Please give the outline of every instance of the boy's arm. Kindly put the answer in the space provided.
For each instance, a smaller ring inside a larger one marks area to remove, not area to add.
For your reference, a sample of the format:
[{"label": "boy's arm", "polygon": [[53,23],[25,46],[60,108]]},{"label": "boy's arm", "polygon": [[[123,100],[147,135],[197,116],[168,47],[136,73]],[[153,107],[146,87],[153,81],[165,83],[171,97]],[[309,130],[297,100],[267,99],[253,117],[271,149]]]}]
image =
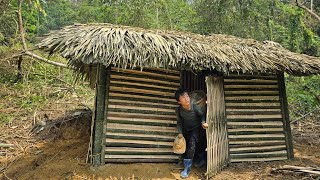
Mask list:
[{"label": "boy's arm", "polygon": [[181,134],[182,134],[183,130],[182,132],[182,119],[181,119],[179,107],[176,109],[177,124],[178,133]]},{"label": "boy's arm", "polygon": [[196,104],[195,107],[196,111],[200,118],[201,122],[203,128],[205,129],[209,126],[208,125],[206,122],[206,113],[201,110]]}]

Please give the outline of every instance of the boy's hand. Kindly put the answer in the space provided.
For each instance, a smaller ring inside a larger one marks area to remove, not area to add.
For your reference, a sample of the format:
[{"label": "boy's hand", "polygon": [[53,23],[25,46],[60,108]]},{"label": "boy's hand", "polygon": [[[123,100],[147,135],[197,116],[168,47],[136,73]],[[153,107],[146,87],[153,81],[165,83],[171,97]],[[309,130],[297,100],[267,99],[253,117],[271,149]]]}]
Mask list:
[{"label": "boy's hand", "polygon": [[206,122],[202,124],[203,129],[207,129],[208,127],[208,122],[207,124]]}]

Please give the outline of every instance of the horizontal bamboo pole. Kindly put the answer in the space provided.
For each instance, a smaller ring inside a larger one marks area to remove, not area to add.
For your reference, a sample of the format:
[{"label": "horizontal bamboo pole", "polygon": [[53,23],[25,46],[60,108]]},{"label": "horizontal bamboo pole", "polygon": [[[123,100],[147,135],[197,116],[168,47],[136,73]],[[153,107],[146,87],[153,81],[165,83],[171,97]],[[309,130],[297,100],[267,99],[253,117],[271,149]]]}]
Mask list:
[{"label": "horizontal bamboo pole", "polygon": [[112,132],[107,132],[106,135],[109,136],[119,137],[136,138],[149,138],[156,139],[154,138],[161,139],[166,139],[174,141],[175,137],[176,136],[163,135],[153,134],[149,134],[133,133],[126,133],[128,132],[124,133]]},{"label": "horizontal bamboo pole", "polygon": [[173,152],[172,148],[140,148],[124,147],[107,147],[106,149],[106,153],[119,153],[123,152],[134,153],[173,153]]},{"label": "horizontal bamboo pole", "polygon": [[268,94],[273,95],[279,95],[279,92],[274,90],[264,91],[256,91],[258,90],[247,91],[231,90],[225,90],[225,92],[226,96],[230,94],[236,94],[247,95],[252,94],[257,95],[261,96],[259,95],[264,95]]},{"label": "horizontal bamboo pole", "polygon": [[272,80],[256,79],[248,79],[250,80],[244,79],[224,79],[225,84],[228,83],[265,83],[276,84],[279,82],[276,80]]},{"label": "horizontal bamboo pole", "polygon": [[262,119],[260,118],[268,119],[266,118],[270,119],[268,118],[272,119],[277,118],[282,118],[282,115],[280,114],[277,114],[273,115],[227,115],[227,119],[229,120],[230,119]]},{"label": "horizontal bamboo pole", "polygon": [[174,91],[178,89],[175,87],[166,86],[162,86],[151,84],[146,84],[133,82],[129,82],[116,80],[112,80],[110,81],[111,85],[124,85],[133,86],[137,86],[141,88],[145,87],[154,88],[166,90],[169,90]]},{"label": "horizontal bamboo pole", "polygon": [[284,138],[285,137],[284,134],[251,134],[249,135],[228,135],[228,138],[232,139],[241,138],[256,138],[271,137],[276,137],[281,138],[279,137],[283,138],[282,137]]},{"label": "horizontal bamboo pole", "polygon": [[168,101],[165,103],[170,104],[168,103],[172,104],[175,104],[176,106],[176,100],[172,98],[168,98],[152,96],[140,95],[124,93],[123,92],[121,93],[110,92],[109,97],[110,95],[110,98],[120,97],[124,97],[128,98],[128,100],[131,98],[142,99],[142,101],[145,100],[156,100],[153,102],[166,101]]},{"label": "horizontal bamboo pole", "polygon": [[179,81],[180,79],[180,77],[178,76],[169,75],[165,74],[155,73],[143,71],[127,69],[122,69],[112,68],[111,70],[114,72],[121,72],[131,74],[146,75],[144,76],[158,77],[166,79],[176,80]]},{"label": "horizontal bamboo pole", "polygon": [[105,162],[108,163],[165,163],[163,162],[171,163],[176,162],[177,164],[178,160],[176,159],[141,159],[143,158],[137,159],[117,159],[119,158],[112,159],[108,158],[110,159],[105,159]]},{"label": "horizontal bamboo pole", "polygon": [[106,138],[106,143],[108,147],[111,144],[129,144],[146,145],[150,145],[165,146],[172,147],[173,145],[173,141],[171,142],[165,142],[157,141],[151,140],[153,141],[141,140],[136,140],[120,139],[112,139],[108,138],[107,140]]},{"label": "horizontal bamboo pole", "polygon": [[144,131],[149,132],[147,131],[159,132],[163,132],[176,133],[177,131],[176,127],[172,127],[154,126],[146,126],[140,125],[124,124],[108,123],[107,128],[108,129],[118,129],[131,130]]},{"label": "horizontal bamboo pole", "polygon": [[283,127],[283,122],[227,122],[228,127],[229,126],[234,126],[236,125],[247,126],[245,125],[250,126],[269,126],[267,125],[272,126],[279,126]]},{"label": "horizontal bamboo pole", "polygon": [[243,113],[252,112],[250,113],[259,112],[274,112],[275,114],[277,113],[281,113],[281,110],[279,109],[237,109],[227,108],[226,111],[228,113],[234,113],[234,114],[239,112]]},{"label": "horizontal bamboo pole", "polygon": [[143,77],[145,78],[140,77],[136,77],[121,75],[111,74],[111,79],[115,79],[128,80],[137,81],[153,83],[162,84],[168,86],[168,85],[172,87],[179,88],[180,84],[175,82],[172,82],[163,80],[151,79],[148,77]]},{"label": "horizontal bamboo pole", "polygon": [[127,121],[133,123],[152,123],[159,124],[176,125],[177,123],[177,121],[168,120],[156,119],[152,119],[138,118],[134,118],[118,117],[108,116],[108,123],[111,119],[111,121]]},{"label": "horizontal bamboo pole", "polygon": [[176,119],[176,116],[174,115],[170,115],[164,114],[166,115],[153,114],[137,113],[121,112],[122,113],[110,111],[109,110],[108,115],[115,117],[133,117],[146,118],[150,118],[152,119],[154,117],[158,119],[172,119],[172,120]]},{"label": "horizontal bamboo pole", "polygon": [[245,107],[251,106],[249,107],[260,106],[262,107],[267,106],[275,106],[280,108],[280,103],[230,103],[226,102],[226,106],[228,109],[228,106],[247,106]]},{"label": "horizontal bamboo pole", "polygon": [[281,131],[281,132],[285,130],[282,128],[238,128],[236,129],[228,129],[228,132],[276,132]]},{"label": "horizontal bamboo pole", "polygon": [[282,113],[279,111],[263,111],[265,112],[259,111],[261,112],[257,111],[252,111],[254,112],[246,111],[232,111],[230,113],[230,111],[225,113],[228,115],[249,115],[247,116],[252,115],[277,115]]},{"label": "horizontal bamboo pole", "polygon": [[252,141],[254,140],[246,141],[241,141],[233,140],[229,140],[229,144],[232,145],[253,145],[251,144],[256,145],[254,144],[258,145],[269,144],[274,144],[281,143],[285,144],[285,140],[264,140]]},{"label": "horizontal bamboo pole", "polygon": [[175,155],[105,155],[105,158],[122,159],[138,159],[142,158],[147,159],[179,159],[179,156]]},{"label": "horizontal bamboo pole", "polygon": [[225,100],[279,100],[279,96],[227,96],[226,95]]},{"label": "horizontal bamboo pole", "polygon": [[148,111],[157,112],[168,112],[175,113],[175,109],[171,109],[157,108],[142,107],[132,106],[116,105],[109,104],[108,107],[108,108],[117,109],[125,109],[140,110]]},{"label": "horizontal bamboo pole", "polygon": [[134,88],[120,87],[110,86],[110,91],[118,91],[132,93],[137,93],[153,95],[159,95],[168,97],[172,97],[173,99],[174,95],[174,92],[166,92],[151,90],[149,90]]},{"label": "horizontal bamboo pole", "polygon": [[262,89],[267,89],[269,88],[274,89],[278,88],[278,85],[224,85],[224,88],[237,88],[241,89],[243,88]]},{"label": "horizontal bamboo pole", "polygon": [[268,79],[266,80],[270,79],[274,80],[278,78],[277,77],[276,75],[260,75],[244,74],[228,74],[230,75],[226,75],[225,74],[224,79]]},{"label": "horizontal bamboo pole", "polygon": [[255,162],[262,161],[260,162],[271,161],[285,160],[288,158],[286,157],[272,157],[268,158],[253,158],[237,159],[231,159],[230,161],[231,163],[242,162]]},{"label": "horizontal bamboo pole", "polygon": [[227,108],[226,111],[229,112],[270,112],[268,111],[273,112],[281,112],[281,110],[279,109],[239,109],[231,108]]},{"label": "horizontal bamboo pole", "polygon": [[284,149],[287,147],[284,145],[277,145],[273,146],[267,146],[251,147],[244,147],[234,148],[230,148],[230,153],[233,154],[234,152],[245,151],[258,151],[258,150],[262,151],[267,150],[280,149]]},{"label": "horizontal bamboo pole", "polygon": [[254,156],[259,155],[263,156],[274,155],[282,156],[286,156],[287,152],[286,150],[281,150],[279,151],[263,152],[250,153],[246,153],[232,154],[233,157],[239,157]]},{"label": "horizontal bamboo pole", "polygon": [[[122,117],[126,117],[127,114],[131,114],[132,115],[137,114],[141,114],[142,116],[140,117],[143,117],[148,118],[152,116],[147,117],[149,116],[146,115],[153,115],[151,114],[158,115],[159,115],[157,119],[169,119],[168,115],[169,116],[174,116],[174,113],[172,112],[153,111],[149,111],[133,109],[120,109],[122,108],[117,109],[111,108],[109,112],[112,112],[119,115],[115,115],[113,116]],[[138,117],[136,116],[131,116],[134,117]],[[127,113],[126,114],[122,114],[125,113]]]},{"label": "horizontal bamboo pole", "polygon": [[116,99],[109,99],[109,102],[110,104],[115,103],[121,103],[126,104],[139,105],[154,106],[167,107],[172,109],[172,108],[174,109],[178,107],[178,105],[161,103],[155,102],[149,102],[133,101],[129,99],[128,100]]}]

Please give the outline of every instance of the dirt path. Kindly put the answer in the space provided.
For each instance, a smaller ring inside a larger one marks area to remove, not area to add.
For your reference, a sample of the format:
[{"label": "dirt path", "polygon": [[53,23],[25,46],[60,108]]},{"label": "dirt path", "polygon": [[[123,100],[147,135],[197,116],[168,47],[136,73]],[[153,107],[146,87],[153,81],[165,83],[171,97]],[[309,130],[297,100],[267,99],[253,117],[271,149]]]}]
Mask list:
[{"label": "dirt path", "polygon": [[[51,135],[45,134],[39,135],[39,142],[24,154],[15,158],[16,159],[5,172],[0,179],[79,179],[179,179],[179,175],[183,166],[176,164],[157,164],[149,163],[127,164],[110,164],[100,167],[94,168],[84,163],[86,158],[88,142],[90,133],[90,116],[82,119],[70,122],[61,127]],[[295,161],[284,161],[253,163],[240,163],[232,164],[224,169],[221,173],[214,177],[214,179],[300,179],[304,178],[311,179],[317,179],[305,174],[295,174],[289,173],[285,174],[281,173],[271,173],[272,168],[277,168],[283,165],[292,165],[303,166],[320,167],[320,152],[318,149],[320,143],[310,143],[310,138],[305,139],[298,135],[295,139],[294,148],[295,146]],[[201,169],[193,168],[189,179],[204,179],[205,168]],[[3,157],[0,163],[6,163]],[[319,134],[314,135],[319,139]]]}]

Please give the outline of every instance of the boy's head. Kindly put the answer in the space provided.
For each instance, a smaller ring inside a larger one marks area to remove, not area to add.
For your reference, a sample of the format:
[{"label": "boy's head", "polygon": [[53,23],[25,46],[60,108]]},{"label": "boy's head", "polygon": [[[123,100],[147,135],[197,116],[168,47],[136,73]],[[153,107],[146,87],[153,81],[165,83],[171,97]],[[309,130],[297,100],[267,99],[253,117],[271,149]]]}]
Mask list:
[{"label": "boy's head", "polygon": [[179,104],[181,104],[183,106],[189,105],[190,103],[190,98],[187,90],[185,89],[179,88],[175,93],[175,98]]}]

